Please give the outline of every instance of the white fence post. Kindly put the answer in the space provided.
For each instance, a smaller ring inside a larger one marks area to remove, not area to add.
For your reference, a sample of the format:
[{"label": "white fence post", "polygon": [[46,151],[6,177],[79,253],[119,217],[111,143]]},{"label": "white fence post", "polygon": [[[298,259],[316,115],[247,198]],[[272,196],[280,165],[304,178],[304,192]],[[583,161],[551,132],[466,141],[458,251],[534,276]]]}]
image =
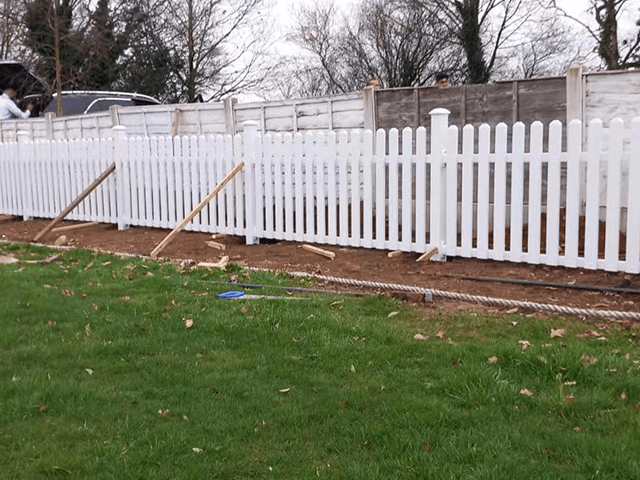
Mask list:
[{"label": "white fence post", "polygon": [[18,157],[18,174],[20,181],[22,211],[23,221],[33,220],[34,202],[32,191],[32,183],[35,179],[30,174],[30,168],[33,161],[33,145],[29,145],[30,137],[30,133],[26,131],[17,131]]},{"label": "white fence post", "polygon": [[128,168],[128,155],[128,151],[125,141],[126,127],[118,125],[112,128],[114,143],[114,153],[116,165],[115,178],[116,183],[117,213],[118,230],[128,230],[131,213],[127,205],[126,197],[130,186],[126,185],[125,168]]},{"label": "white fence post", "polygon": [[257,122],[253,121],[247,121],[243,123],[243,140],[245,180],[244,187],[246,199],[246,217],[245,215],[246,224],[245,233],[247,245],[254,245],[259,243],[259,239],[255,237],[256,221],[256,195],[261,194],[261,192],[254,191],[255,178],[258,173],[254,171],[256,162],[255,163],[257,128]]},{"label": "white fence post", "polygon": [[445,236],[446,206],[446,188],[443,182],[446,178],[442,170],[445,165],[443,161],[446,154],[445,149],[450,111],[442,108],[437,108],[430,111],[431,121],[431,137],[430,141],[431,149],[431,166],[430,185],[431,189],[430,208],[430,219],[429,244],[432,246],[437,246],[439,250],[437,255],[431,258],[434,260],[443,260],[446,255],[442,253]]}]

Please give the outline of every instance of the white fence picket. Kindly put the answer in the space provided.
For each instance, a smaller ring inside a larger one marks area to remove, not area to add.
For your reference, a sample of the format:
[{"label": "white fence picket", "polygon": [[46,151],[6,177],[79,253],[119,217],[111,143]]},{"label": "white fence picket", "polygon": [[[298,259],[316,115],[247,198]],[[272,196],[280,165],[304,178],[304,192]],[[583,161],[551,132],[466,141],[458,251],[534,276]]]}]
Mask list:
[{"label": "white fence picket", "polygon": [[599,209],[600,175],[600,161],[602,153],[602,122],[598,119],[594,119],[589,124],[587,178],[586,191],[592,194],[587,195],[585,215],[584,256],[584,267],[588,269],[596,269],[598,264],[599,240]]},{"label": "white fence picket", "polygon": [[348,165],[349,161],[348,152],[348,136],[347,132],[343,131],[339,135],[339,141],[337,145],[337,156],[339,167],[339,231],[338,244],[343,245],[348,245],[349,239],[349,218],[348,214],[349,198],[348,171]]},{"label": "white fence picket", "polygon": [[402,179],[400,191],[401,199],[401,240],[399,249],[406,251],[411,251],[412,217],[412,168],[413,164],[412,145],[413,137],[411,129],[407,127],[402,130],[402,146],[401,159]]},{"label": "white fence picket", "polygon": [[620,215],[621,195],[621,160],[623,149],[624,124],[621,119],[617,118],[610,122],[609,153],[607,161],[607,166],[606,189],[607,193],[606,200],[606,224],[604,258],[604,269],[608,271],[617,271],[619,262]]},{"label": "white fence picket", "polygon": [[461,256],[466,257],[472,257],[473,239],[473,223],[474,219],[473,210],[473,204],[474,182],[473,178],[474,136],[474,127],[470,125],[466,125],[463,129],[462,175],[462,201],[461,224]]},{"label": "white fence picket", "polygon": [[350,136],[350,146],[349,151],[351,175],[350,178],[350,189],[351,195],[350,199],[351,221],[351,232],[349,245],[357,247],[360,246],[361,237],[360,210],[361,205],[360,188],[361,183],[360,178],[360,163],[361,136],[359,131],[353,130]]},{"label": "white fence picket", "polygon": [[546,263],[549,265],[558,265],[559,261],[560,234],[559,230],[560,224],[561,170],[562,130],[562,125],[560,121],[555,121],[550,124],[549,133],[549,151],[548,164],[547,187],[546,230]]},{"label": "white fence picket", "polygon": [[530,134],[531,147],[529,167],[529,187],[528,220],[527,263],[538,264],[540,261],[540,248],[542,200],[542,162],[543,140],[543,127],[542,123],[536,121],[531,125]]},{"label": "white fence picket", "polygon": [[640,183],[640,117],[636,117],[632,122],[631,127],[631,152],[635,152],[629,158],[628,201],[625,258],[626,271],[630,273],[640,273],[640,188],[636,188]]},{"label": "white fence picket", "polygon": [[486,124],[482,124],[479,129],[478,182],[477,187],[478,191],[477,208],[477,250],[476,257],[483,259],[488,258],[489,238],[489,228],[490,180],[490,127]]},{"label": "white fence picket", "polygon": [[398,169],[399,165],[398,158],[398,129],[391,129],[389,132],[389,139],[388,143],[389,147],[388,174],[389,195],[388,206],[388,226],[389,230],[388,241],[388,249],[395,250],[399,249],[398,234],[399,220],[398,216],[399,202],[398,181],[399,183]]},{"label": "white fence picket", "polygon": [[506,163],[507,147],[507,139],[508,129],[506,124],[501,123],[496,126],[495,149],[494,197],[493,220],[493,253],[492,258],[496,260],[505,260],[505,240],[506,218],[506,201],[507,173]]},{"label": "white fence picket", "polygon": [[387,236],[386,233],[386,221],[387,217],[386,194],[387,189],[386,180],[386,132],[381,130],[376,131],[375,158],[375,173],[376,177],[375,196],[376,233],[374,245],[377,248],[385,248]]},{"label": "white fence picket", "polygon": [[[428,162],[427,153],[427,141],[426,128],[420,126],[416,132],[416,197],[415,202],[416,206],[415,211],[415,250],[418,252],[425,252],[427,248],[427,166]],[[457,157],[453,160],[457,163]]]},{"label": "white fence picket", "polygon": [[513,126],[512,167],[511,190],[511,198],[510,207],[511,211],[510,228],[510,243],[508,260],[516,262],[522,261],[524,206],[524,163],[525,141],[525,126],[522,122],[518,122]]}]

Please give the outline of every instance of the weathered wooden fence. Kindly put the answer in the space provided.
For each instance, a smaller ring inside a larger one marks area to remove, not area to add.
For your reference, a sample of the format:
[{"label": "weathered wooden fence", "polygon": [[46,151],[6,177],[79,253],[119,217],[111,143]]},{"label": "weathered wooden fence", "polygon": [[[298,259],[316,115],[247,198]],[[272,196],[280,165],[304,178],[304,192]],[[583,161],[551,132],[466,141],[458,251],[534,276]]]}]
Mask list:
[{"label": "weathered wooden fence", "polygon": [[[248,243],[267,238],[418,252],[437,246],[441,255],[640,273],[640,189],[634,187],[640,184],[640,117],[630,122],[633,144],[623,149],[624,121],[611,121],[607,149],[602,148],[605,135],[600,119],[590,121],[588,147],[582,148],[582,123],[577,119],[568,126],[566,150],[562,148],[563,124],[556,120],[548,126],[549,149],[543,148],[544,124],[535,121],[528,129],[522,122],[513,125],[510,144],[507,124],[464,127],[460,146],[458,127],[448,125],[448,111],[432,110],[429,143],[426,128],[383,131],[317,132],[260,135],[254,122],[246,122],[242,136],[126,137],[124,127],[116,127],[111,139],[33,142],[25,138],[16,143],[0,144],[0,214],[53,218],[111,162],[117,161],[116,175],[85,200],[71,218],[90,221],[169,228],[174,227],[241,158],[247,164],[243,172],[187,227],[192,230],[245,235]],[[598,196],[604,190],[607,203],[602,213]],[[566,189],[561,189],[561,169],[567,172]],[[531,139],[529,148],[525,148],[525,130]],[[623,170],[629,178],[628,184],[621,183]]]}]

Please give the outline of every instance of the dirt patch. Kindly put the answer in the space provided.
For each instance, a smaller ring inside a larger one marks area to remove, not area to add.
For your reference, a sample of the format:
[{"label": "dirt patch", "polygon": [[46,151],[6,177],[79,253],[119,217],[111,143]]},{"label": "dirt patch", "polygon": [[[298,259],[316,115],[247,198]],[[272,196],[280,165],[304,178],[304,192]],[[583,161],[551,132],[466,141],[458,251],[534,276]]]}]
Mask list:
[{"label": "dirt patch", "polygon": [[[244,245],[244,237],[230,236],[216,241],[227,245],[223,253],[204,244],[212,236],[204,233],[181,232],[160,254],[172,258],[214,262],[228,254],[231,263],[282,271],[298,271],[356,279],[402,284],[484,296],[586,308],[640,312],[640,295],[553,287],[530,286],[470,280],[462,277],[492,277],[521,280],[635,289],[640,291],[640,276],[636,275],[482,260],[455,258],[445,262],[416,263],[419,254],[405,253],[391,258],[387,257],[387,251],[361,248],[351,248],[317,245],[336,254],[335,261],[304,250],[298,242],[266,242],[253,246]],[[124,231],[118,231],[115,225],[100,224],[95,226],[64,232],[70,245],[116,252],[147,255],[168,234],[168,230],[141,227],[133,227]],[[25,222],[18,220],[0,221],[0,237],[5,240],[30,241],[50,221],[37,219]],[[483,307],[463,302],[446,302],[438,300],[437,307],[449,310],[470,309],[486,312],[510,310]],[[42,243],[53,244],[58,235],[51,233],[42,238]],[[72,221],[60,225],[73,225]]]}]

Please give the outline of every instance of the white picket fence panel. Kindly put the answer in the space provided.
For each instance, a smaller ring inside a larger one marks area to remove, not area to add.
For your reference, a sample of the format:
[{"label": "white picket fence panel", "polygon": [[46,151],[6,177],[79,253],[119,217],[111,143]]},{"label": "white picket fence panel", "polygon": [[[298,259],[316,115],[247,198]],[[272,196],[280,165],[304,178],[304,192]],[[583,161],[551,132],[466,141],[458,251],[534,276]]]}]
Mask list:
[{"label": "white picket fence panel", "polygon": [[[555,121],[549,127],[549,150],[543,151],[543,125],[537,121],[529,127],[530,149],[525,151],[525,126],[519,122],[512,127],[513,145],[507,145],[508,127],[500,123],[493,133],[488,125],[464,127],[460,144],[458,127],[448,125],[448,111],[439,109],[433,111],[429,143],[426,128],[383,131],[315,132],[258,135],[256,123],[247,121],[242,136],[127,137],[125,127],[114,127],[113,138],[33,142],[20,136],[17,143],[0,144],[0,213],[52,219],[112,162],[117,162],[116,172],[72,212],[69,219],[112,223],[172,229],[241,159],[247,167],[188,225],[187,230],[245,235],[248,243],[264,238],[423,253],[434,245],[439,247],[439,257],[452,256],[639,273],[640,269],[640,189],[632,187],[640,184],[640,117],[625,126],[633,132],[631,148],[623,148],[624,123],[620,119],[610,122],[607,149],[603,149],[602,121],[589,122],[589,143],[583,151],[580,121],[570,122],[566,149],[562,151],[562,123]],[[606,207],[603,215],[598,193],[606,191]],[[566,189],[561,186],[561,170],[567,175]],[[628,173],[628,182],[622,182],[622,172]],[[604,232],[604,245],[598,244]]]}]

